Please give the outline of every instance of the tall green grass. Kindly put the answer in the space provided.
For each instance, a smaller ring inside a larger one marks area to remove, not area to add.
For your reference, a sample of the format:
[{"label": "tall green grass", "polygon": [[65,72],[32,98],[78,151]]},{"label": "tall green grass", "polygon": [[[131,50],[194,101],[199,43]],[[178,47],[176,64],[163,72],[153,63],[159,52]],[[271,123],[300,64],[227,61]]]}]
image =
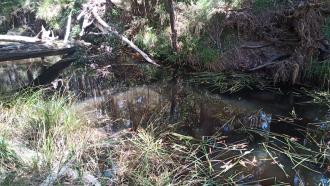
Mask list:
[{"label": "tall green grass", "polygon": [[324,26],[323,24],[322,31],[326,39],[329,40],[330,38],[330,18],[328,15],[325,19]]},{"label": "tall green grass", "polygon": [[[26,158],[29,156],[22,156],[26,148],[39,154],[38,159],[28,160],[21,160],[25,162],[36,162],[33,164],[24,164],[21,168],[17,170],[18,175],[32,174],[38,171],[37,178],[42,181],[49,171],[53,171],[54,167],[63,166],[68,162],[73,162],[80,163],[84,161],[80,157],[89,152],[88,149],[100,141],[97,132],[94,136],[95,131],[84,116],[83,113],[76,113],[74,105],[76,102],[76,98],[69,94],[50,93],[43,90],[34,92],[30,91],[23,92],[9,99],[5,104],[3,99],[0,108],[0,127],[6,131],[0,131],[0,139],[4,138],[12,144],[18,144],[26,147],[21,149],[22,155],[18,154],[19,157]],[[2,162],[15,160],[14,155],[11,151],[7,150],[7,144],[0,140],[0,157]],[[97,170],[89,166],[82,164],[79,169],[84,170],[86,169],[92,171]],[[33,168],[33,173],[24,170],[31,170]],[[32,180],[25,180],[29,182]]]},{"label": "tall green grass", "polygon": [[320,86],[318,88],[322,89],[325,88],[329,88],[330,78],[330,60],[327,60],[320,62],[315,61],[317,60],[311,59],[310,62],[305,68],[303,73],[303,77],[307,80],[314,82],[318,82]]}]

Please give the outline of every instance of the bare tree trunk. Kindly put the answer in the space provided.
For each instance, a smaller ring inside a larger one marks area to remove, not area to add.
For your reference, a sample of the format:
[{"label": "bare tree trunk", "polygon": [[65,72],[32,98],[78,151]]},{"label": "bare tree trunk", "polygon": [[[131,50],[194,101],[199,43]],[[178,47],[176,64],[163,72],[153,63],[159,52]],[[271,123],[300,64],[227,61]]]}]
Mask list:
[{"label": "bare tree trunk", "polygon": [[173,0],[168,0],[168,10],[170,17],[171,33],[172,31],[171,35],[172,45],[174,51],[177,52],[178,52],[177,37],[176,23],[175,10],[174,4]]},{"label": "bare tree trunk", "polygon": [[40,43],[43,41],[35,37],[18,36],[14,35],[0,35],[0,41],[8,42],[12,42],[29,43]]},{"label": "bare tree trunk", "polygon": [[40,57],[51,56],[67,54],[73,54],[71,53],[75,52],[76,48],[63,48],[59,49],[44,49],[30,50],[13,52],[1,52],[0,55],[0,62],[7,61],[19,60],[24,59],[35,58]]},{"label": "bare tree trunk", "polygon": [[64,43],[67,43],[69,39],[69,37],[71,30],[72,15],[72,11],[71,11],[68,17],[67,23],[65,36],[64,39]]}]

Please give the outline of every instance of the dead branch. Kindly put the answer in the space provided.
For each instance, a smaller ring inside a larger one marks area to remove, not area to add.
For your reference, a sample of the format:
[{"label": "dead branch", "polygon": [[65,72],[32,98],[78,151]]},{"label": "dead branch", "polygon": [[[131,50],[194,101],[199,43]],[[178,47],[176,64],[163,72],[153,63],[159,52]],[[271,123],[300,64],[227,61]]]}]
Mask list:
[{"label": "dead branch", "polygon": [[24,36],[8,35],[0,35],[0,41],[8,42],[12,42],[29,43],[40,43],[44,42],[42,40],[37,38],[38,37],[28,37]]},{"label": "dead branch", "polygon": [[99,24],[96,24],[97,27],[103,32],[105,32],[110,33],[114,35],[127,44],[132,48],[138,52],[146,61],[154,65],[159,66],[161,66],[155,62],[144,52],[140,49],[131,41],[122,35],[117,31],[111,27],[103,20],[102,19],[98,14],[96,8],[93,8],[92,11],[92,15],[93,15],[95,19]]},{"label": "dead branch", "polygon": [[45,85],[55,80],[62,71],[63,70],[71,65],[71,64],[77,59],[72,57],[68,57],[59,61],[53,65],[49,67],[44,71],[36,78],[31,82],[30,86],[36,87],[38,86]]},{"label": "dead branch", "polygon": [[241,48],[250,49],[257,49],[271,46],[274,44],[270,43],[269,44],[257,45],[242,45]]},{"label": "dead branch", "polygon": [[39,57],[52,56],[68,54],[72,53],[76,50],[75,49],[73,46],[72,48],[68,48],[52,49],[38,49],[21,51],[11,52],[13,51],[5,52],[1,52],[0,55],[0,62],[6,61],[10,61],[24,59],[35,58]]},{"label": "dead branch", "polygon": [[274,64],[278,63],[278,61],[272,61],[274,62],[269,62],[265,63],[262,65],[256,67],[249,70],[250,72],[258,70],[266,67]]},{"label": "dead branch", "polygon": [[287,61],[283,59],[285,59],[291,56],[289,55],[280,55],[278,56],[277,56],[272,59],[268,62],[265,63],[261,65],[256,67],[249,70],[248,71],[250,72],[258,70],[266,67],[272,65],[276,64]]}]

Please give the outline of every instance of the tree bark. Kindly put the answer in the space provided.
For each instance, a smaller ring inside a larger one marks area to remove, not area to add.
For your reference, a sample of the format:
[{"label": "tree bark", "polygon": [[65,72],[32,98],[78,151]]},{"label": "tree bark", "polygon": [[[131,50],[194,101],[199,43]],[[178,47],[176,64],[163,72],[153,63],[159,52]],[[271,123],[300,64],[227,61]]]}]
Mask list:
[{"label": "tree bark", "polygon": [[63,70],[71,65],[71,63],[75,61],[77,59],[69,57],[67,58],[65,58],[59,61],[53,65],[44,70],[38,77],[34,79],[30,86],[34,86],[34,87],[48,84],[55,80],[58,76]]},{"label": "tree bark", "polygon": [[35,58],[40,57],[51,56],[67,54],[72,54],[75,50],[75,48],[64,48],[60,49],[41,49],[31,50],[12,52],[1,52],[1,49],[0,52],[0,62],[5,61],[10,61],[24,59]]},{"label": "tree bark", "polygon": [[64,43],[66,44],[68,42],[71,30],[72,15],[72,10],[69,14],[67,22],[66,31],[64,39]]},{"label": "tree bark", "polygon": [[18,36],[14,35],[0,35],[0,41],[11,42],[29,43],[41,43],[42,41],[42,40],[35,37]]},{"label": "tree bark", "polygon": [[171,35],[172,45],[174,51],[177,52],[178,52],[177,37],[176,21],[175,10],[174,4],[173,0],[168,0],[168,10],[170,17],[171,33],[172,31]]}]

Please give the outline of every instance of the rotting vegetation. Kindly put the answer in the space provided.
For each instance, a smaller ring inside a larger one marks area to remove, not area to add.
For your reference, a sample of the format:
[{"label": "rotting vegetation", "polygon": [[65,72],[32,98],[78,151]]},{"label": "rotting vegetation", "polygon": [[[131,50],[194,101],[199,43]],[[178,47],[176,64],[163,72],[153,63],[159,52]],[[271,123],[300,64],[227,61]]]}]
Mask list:
[{"label": "rotting vegetation", "polygon": [[[329,85],[329,17],[329,1],[255,0],[236,0],[124,1],[81,1],[65,0],[19,1],[0,2],[0,32],[17,35],[36,36],[42,25],[61,39],[66,37],[66,22],[72,15],[70,41],[80,47],[70,59],[75,64],[71,70],[79,69],[74,74],[70,71],[63,73],[63,77],[51,82],[51,88],[40,87],[18,93],[0,102],[0,184],[8,185],[31,184],[54,185],[58,184],[95,185],[184,185],[285,184],[303,185],[314,184],[329,185],[329,117],[303,123],[293,108],[289,116],[270,115],[261,110],[243,110],[221,100],[220,106],[214,106],[216,99],[204,100],[197,99],[187,91],[186,83],[206,88],[214,93],[240,93],[247,91],[274,90],[279,85],[310,85],[314,88],[326,89]],[[142,103],[146,97],[141,96],[134,100],[109,98],[103,95],[113,85],[113,81],[129,85],[156,82],[162,79],[170,80],[170,105],[153,108],[145,108]],[[307,90],[305,94],[313,98],[312,102],[329,107],[329,93],[325,91],[315,91]],[[152,59],[164,69],[143,65],[144,59]],[[269,122],[283,125],[284,130],[270,131]],[[46,75],[37,77],[38,83],[53,72],[46,69]],[[103,105],[111,105],[111,112],[100,109]],[[294,133],[286,134],[288,128],[295,128]],[[80,105],[81,99],[94,97]],[[100,27],[101,17],[107,24]],[[127,48],[121,41],[129,44],[133,48]],[[116,125],[126,129],[117,131]],[[268,169],[278,173],[269,175]],[[14,79],[9,72],[10,82]],[[125,110],[117,109],[117,104]],[[124,118],[116,118],[117,114]],[[316,88],[313,83],[320,85]]]}]

